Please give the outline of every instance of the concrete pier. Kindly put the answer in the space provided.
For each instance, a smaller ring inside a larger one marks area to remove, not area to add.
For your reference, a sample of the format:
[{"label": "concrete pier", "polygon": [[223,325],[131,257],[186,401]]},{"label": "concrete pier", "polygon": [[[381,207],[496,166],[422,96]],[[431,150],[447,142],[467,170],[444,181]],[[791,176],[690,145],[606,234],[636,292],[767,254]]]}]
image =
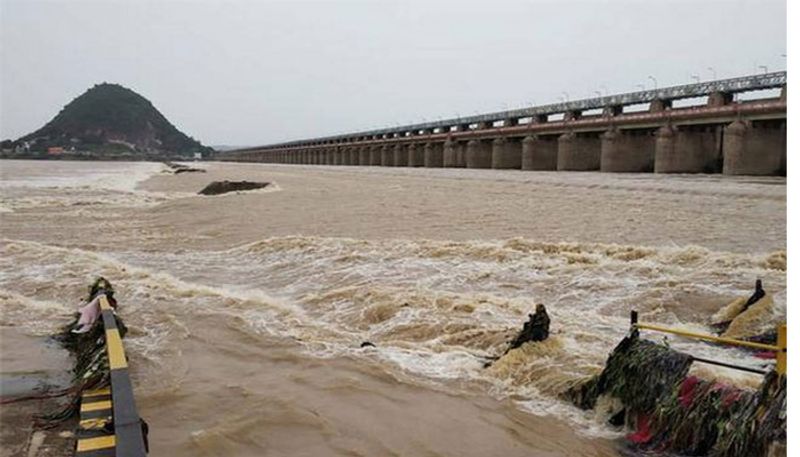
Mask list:
[{"label": "concrete pier", "polygon": [[364,166],[369,165],[370,161],[370,149],[372,149],[368,146],[364,146],[359,149],[358,165]]},{"label": "concrete pier", "polygon": [[470,140],[467,145],[466,162],[467,168],[491,168],[492,162],[492,146],[489,141],[481,140]]},{"label": "concrete pier", "polygon": [[723,136],[723,173],[727,175],[786,175],[786,129],[785,124],[771,125],[762,125],[755,128],[752,123],[737,120],[726,127]]},{"label": "concrete pier", "polygon": [[558,142],[554,140],[545,140],[538,136],[527,136],[522,143],[522,151],[521,170],[538,170],[553,171],[557,169],[558,146]]},{"label": "concrete pier", "polygon": [[577,135],[572,132],[568,132],[561,135],[558,140],[557,170],[570,171],[586,171],[599,170],[600,166],[600,139],[596,136],[585,136]]},{"label": "concrete pier", "polygon": [[491,167],[495,169],[521,169],[521,142],[515,139],[508,139],[500,137],[492,141],[492,148]]},{"label": "concrete pier", "polygon": [[381,162],[381,146],[371,146],[369,151],[369,165],[374,166],[379,166]]},{"label": "concrete pier", "polygon": [[468,142],[461,141],[456,143],[456,167],[461,168],[466,168],[467,164],[467,159]]},{"label": "concrete pier", "polygon": [[443,167],[453,168],[457,166],[457,152],[458,144],[450,139],[449,139],[444,143],[443,150]]},{"label": "concrete pier", "polygon": [[438,168],[443,166],[443,143],[433,142],[429,142],[424,147],[424,166],[430,168]]},{"label": "concrete pier", "polygon": [[360,147],[355,147],[355,146],[350,148],[349,158],[349,162],[348,165],[359,165],[359,163]]},{"label": "concrete pier", "polygon": [[420,167],[424,166],[424,150],[422,145],[414,144],[409,144],[407,148],[408,152],[408,167]]},{"label": "concrete pier", "polygon": [[407,146],[400,144],[394,146],[393,153],[393,160],[394,166],[399,167],[404,167],[408,165],[408,155]]},{"label": "concrete pier", "polygon": [[394,166],[394,147],[386,145],[381,148],[381,159],[380,166]]},{"label": "concrete pier", "polygon": [[622,131],[612,127],[601,136],[601,171],[606,172],[652,172],[654,167],[655,153],[655,138],[650,131]]},{"label": "concrete pier", "polygon": [[703,127],[697,128],[675,129],[669,126],[663,126],[656,134],[656,141],[654,171],[658,173],[714,173],[719,171],[720,165],[720,159],[718,139],[714,128]]}]

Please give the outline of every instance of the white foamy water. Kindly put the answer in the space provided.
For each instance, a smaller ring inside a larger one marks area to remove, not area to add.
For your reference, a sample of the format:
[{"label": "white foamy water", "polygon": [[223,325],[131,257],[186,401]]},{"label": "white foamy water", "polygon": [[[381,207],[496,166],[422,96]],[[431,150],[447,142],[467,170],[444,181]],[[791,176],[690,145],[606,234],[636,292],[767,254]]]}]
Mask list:
[{"label": "white foamy water", "polygon": [[147,162],[92,162],[48,161],[41,164],[33,164],[29,161],[3,160],[0,164],[0,187],[83,189],[110,190],[126,192],[131,192],[135,190],[137,184],[155,174],[165,170],[165,166],[159,163]]},{"label": "white foamy water", "polygon": [[0,212],[6,213],[26,209],[51,209],[60,210],[66,207],[79,207],[85,216],[94,207],[132,207],[151,206],[173,198],[187,197],[188,195],[176,192],[171,194],[144,191],[136,188],[140,183],[155,175],[169,172],[163,164],[148,162],[91,162],[47,161],[40,163],[28,161],[5,160],[0,162]]}]

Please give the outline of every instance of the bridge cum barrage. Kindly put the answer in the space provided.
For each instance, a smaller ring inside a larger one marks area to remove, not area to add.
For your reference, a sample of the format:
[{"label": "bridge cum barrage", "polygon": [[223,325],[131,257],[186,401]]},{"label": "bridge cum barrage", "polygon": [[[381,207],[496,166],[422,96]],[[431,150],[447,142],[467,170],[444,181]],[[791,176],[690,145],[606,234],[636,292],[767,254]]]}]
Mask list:
[{"label": "bridge cum barrage", "polygon": [[[732,175],[786,175],[787,72],[769,73],[592,98],[389,128],[300,140],[217,153],[216,160],[228,161],[326,165],[479,168],[567,171],[686,173],[722,173]],[[757,98],[759,91],[780,90],[780,95]],[[700,104],[678,107],[673,103],[702,99]],[[736,102],[737,95],[754,93],[756,98]],[[642,110],[630,111],[638,105],[647,107]]]}]

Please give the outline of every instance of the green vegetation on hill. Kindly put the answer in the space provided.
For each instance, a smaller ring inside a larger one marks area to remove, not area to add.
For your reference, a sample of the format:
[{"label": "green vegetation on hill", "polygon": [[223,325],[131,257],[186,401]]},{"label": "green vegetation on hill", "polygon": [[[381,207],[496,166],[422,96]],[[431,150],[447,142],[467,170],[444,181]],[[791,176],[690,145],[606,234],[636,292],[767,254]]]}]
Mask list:
[{"label": "green vegetation on hill", "polygon": [[16,144],[29,143],[31,151],[45,151],[51,147],[62,147],[67,151],[73,150],[102,155],[190,155],[198,151],[206,156],[214,151],[181,132],[174,126],[145,98],[131,90],[116,84],[103,83],[94,86],[65,106],[57,116],[40,129],[17,140]]}]

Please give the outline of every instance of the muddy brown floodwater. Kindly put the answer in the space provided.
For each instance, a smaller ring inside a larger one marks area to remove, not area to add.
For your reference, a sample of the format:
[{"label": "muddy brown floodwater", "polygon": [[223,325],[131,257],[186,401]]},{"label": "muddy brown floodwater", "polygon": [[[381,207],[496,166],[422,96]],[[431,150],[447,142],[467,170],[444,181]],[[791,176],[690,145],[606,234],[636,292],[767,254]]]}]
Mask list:
[{"label": "muddy brown floodwater", "polygon": [[[3,161],[0,191],[0,320],[2,349],[39,357],[33,347],[8,341],[15,335],[42,339],[68,320],[93,277],[103,274],[114,283],[129,335],[125,339],[140,411],[150,424],[152,455],[192,456],[329,455],[479,456],[494,455],[612,456],[620,453],[622,431],[609,426],[601,414],[579,411],[558,398],[561,391],[596,372],[627,329],[627,314],[635,307],[646,320],[706,332],[709,318],[731,299],[748,293],[758,277],[775,299],[774,311],[760,323],[766,328],[785,318],[786,187],[784,178],[540,172],[204,163],[207,173],[168,174],[162,164]],[[486,370],[485,358],[499,354],[537,302],[546,304],[552,320],[550,340],[515,350]],[[766,362],[741,352],[674,339],[673,347],[758,368]],[[209,197],[195,194],[210,182],[223,180],[270,181],[266,189]],[[722,369],[694,367],[696,374],[754,387],[759,378]]]}]

